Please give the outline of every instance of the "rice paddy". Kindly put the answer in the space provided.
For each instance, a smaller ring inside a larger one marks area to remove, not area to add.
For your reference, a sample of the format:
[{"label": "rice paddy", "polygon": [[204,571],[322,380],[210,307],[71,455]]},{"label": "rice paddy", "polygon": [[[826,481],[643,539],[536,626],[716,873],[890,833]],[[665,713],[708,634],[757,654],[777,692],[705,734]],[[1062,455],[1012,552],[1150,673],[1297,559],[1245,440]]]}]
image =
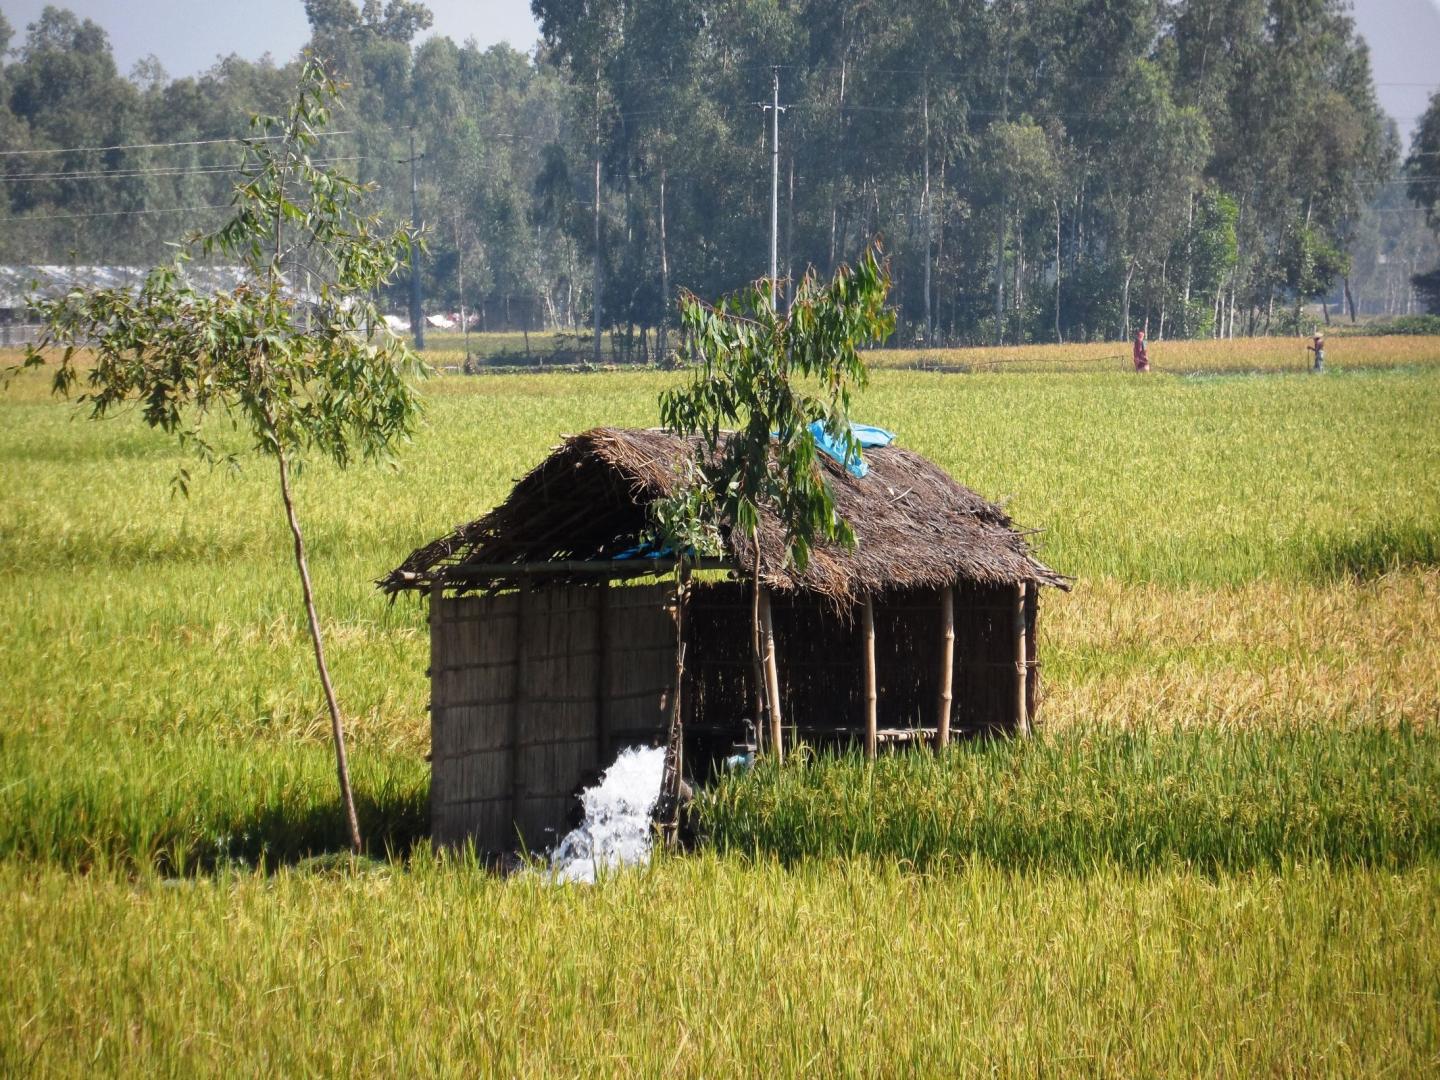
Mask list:
[{"label": "rice paddy", "polygon": [[[961,747],[944,759],[817,762],[736,779],[706,798],[707,850],[582,890],[493,878],[462,860],[432,858],[423,844],[428,780],[424,609],[383,601],[371,583],[420,543],[487,508],[566,431],[656,422],[655,395],[676,376],[650,371],[436,378],[427,386],[428,424],[393,468],[307,469],[298,490],[374,862],[353,873],[304,860],[341,842],[327,730],[306,646],[285,528],[266,462],[248,457],[240,475],[198,474],[188,501],[170,493],[180,452],[130,417],[92,425],[29,373],[0,395],[0,625],[0,888],[13,900],[0,911],[0,1068],[7,1072],[243,1070],[532,1073],[1029,1071],[1426,1073],[1440,1064],[1440,875],[1440,745],[1440,339],[1337,339],[1323,379],[1289,368],[1282,342],[1166,343],[1147,379],[1040,350],[977,375],[880,370],[857,411],[1036,527],[1043,559],[1078,579],[1074,593],[1043,602],[1043,735],[1031,743]],[[1190,375],[1167,374],[1167,353],[1185,348]],[[982,368],[971,352],[939,362]]]}]

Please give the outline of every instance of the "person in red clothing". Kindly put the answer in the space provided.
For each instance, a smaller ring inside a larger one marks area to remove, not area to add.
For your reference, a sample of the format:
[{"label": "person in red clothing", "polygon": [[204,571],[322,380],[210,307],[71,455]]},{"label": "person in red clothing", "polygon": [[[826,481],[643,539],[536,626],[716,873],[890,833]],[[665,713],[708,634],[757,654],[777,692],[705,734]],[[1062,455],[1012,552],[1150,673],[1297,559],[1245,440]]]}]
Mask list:
[{"label": "person in red clothing", "polygon": [[1133,348],[1133,362],[1137,372],[1148,372],[1150,368],[1144,330],[1135,330],[1135,336]]}]

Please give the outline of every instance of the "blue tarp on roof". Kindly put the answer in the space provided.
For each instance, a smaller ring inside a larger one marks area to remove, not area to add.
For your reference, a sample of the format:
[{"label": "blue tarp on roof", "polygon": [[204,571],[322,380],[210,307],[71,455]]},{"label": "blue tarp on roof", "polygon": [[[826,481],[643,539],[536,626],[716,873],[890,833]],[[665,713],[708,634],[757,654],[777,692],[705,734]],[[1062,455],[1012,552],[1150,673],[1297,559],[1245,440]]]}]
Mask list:
[{"label": "blue tarp on roof", "polygon": [[[844,441],[832,438],[822,422],[816,420],[808,427],[819,449],[836,461],[842,464],[854,477],[863,478],[868,474],[868,465],[862,456],[856,454],[847,461]],[[896,437],[894,433],[874,426],[851,423],[850,429],[852,437],[861,448],[887,447]]]}]

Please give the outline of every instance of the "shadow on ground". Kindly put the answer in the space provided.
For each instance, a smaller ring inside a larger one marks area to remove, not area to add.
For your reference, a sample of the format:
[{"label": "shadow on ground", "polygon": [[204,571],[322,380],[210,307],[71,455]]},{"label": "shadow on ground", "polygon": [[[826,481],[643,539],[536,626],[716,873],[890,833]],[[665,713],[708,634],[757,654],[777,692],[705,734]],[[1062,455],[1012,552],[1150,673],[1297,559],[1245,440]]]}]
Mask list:
[{"label": "shadow on ground", "polygon": [[1302,563],[1312,568],[1315,577],[1331,581],[1348,579],[1362,581],[1371,580],[1398,570],[1440,567],[1440,536],[1434,529],[1418,524],[1399,524],[1374,528],[1357,535],[1319,537],[1307,543]]}]

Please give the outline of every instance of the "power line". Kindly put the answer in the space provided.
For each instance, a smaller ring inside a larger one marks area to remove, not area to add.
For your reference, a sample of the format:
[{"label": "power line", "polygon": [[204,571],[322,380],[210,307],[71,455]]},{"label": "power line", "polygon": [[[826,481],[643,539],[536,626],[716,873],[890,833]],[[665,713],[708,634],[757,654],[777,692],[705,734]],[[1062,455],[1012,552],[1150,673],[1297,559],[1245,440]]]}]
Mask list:
[{"label": "power line", "polygon": [[1440,182],[1440,176],[1427,176],[1382,180],[1358,180],[1353,182],[1358,186],[1404,186],[1412,184],[1431,184]]},{"label": "power line", "polygon": [[[99,170],[86,171],[72,170],[0,175],[0,182],[20,182],[72,180],[116,179],[152,176],[209,175],[230,173],[239,170],[244,162],[227,165],[165,166],[131,169]],[[324,165],[371,159],[361,155],[349,155],[313,159],[311,165]]]},{"label": "power line", "polygon": [[231,209],[233,204],[213,204],[211,205],[141,209],[56,215],[14,215],[0,218],[0,222],[24,223],[37,221],[70,220],[103,217],[126,216]]},{"label": "power line", "polygon": [[182,167],[160,167],[137,169],[95,170],[90,171],[70,170],[2,175],[0,181],[11,182],[72,179],[79,180],[105,178],[129,178],[154,175],[175,175],[196,174],[200,175],[233,171],[239,168],[239,164],[229,165],[213,165]]},{"label": "power line", "polygon": [[[0,151],[0,157],[43,155],[88,152],[101,152],[243,143],[268,141],[282,139],[284,135],[265,135],[248,137],[238,137],[132,144],[120,144],[108,146],[87,146],[22,150]],[[316,132],[315,134],[325,137],[356,134],[354,130]]]},{"label": "power line", "polygon": [[[805,75],[828,76],[845,69],[852,74],[898,74],[921,75],[928,73],[944,80],[994,81],[1002,77],[998,72],[964,72],[946,71],[932,67],[879,67],[861,63],[851,63],[846,65],[832,64],[809,67],[802,65],[778,65],[783,70],[797,71]],[[1119,82],[1128,76],[1126,72],[1119,71],[1109,74],[1087,74],[1076,72],[1032,78],[1032,81],[1042,85],[1083,81]],[[1437,88],[1440,82],[1372,81],[1373,86],[1394,87]],[[734,70],[750,70],[747,68],[738,68]]]}]

